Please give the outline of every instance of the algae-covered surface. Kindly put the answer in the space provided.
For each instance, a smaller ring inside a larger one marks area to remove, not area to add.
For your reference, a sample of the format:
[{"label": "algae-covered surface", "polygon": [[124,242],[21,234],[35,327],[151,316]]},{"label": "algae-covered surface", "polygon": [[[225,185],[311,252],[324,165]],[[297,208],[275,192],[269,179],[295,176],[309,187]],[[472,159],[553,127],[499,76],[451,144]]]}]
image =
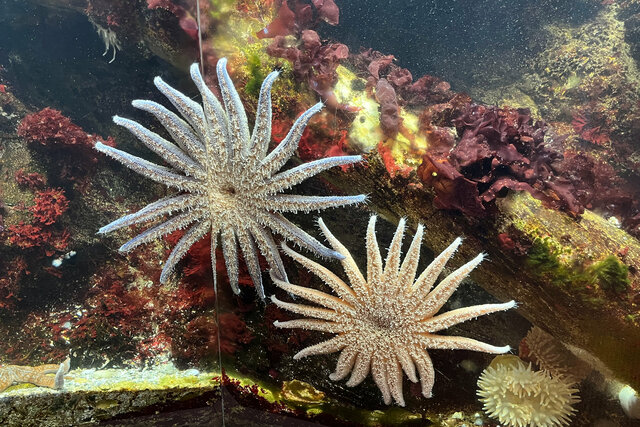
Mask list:
[{"label": "algae-covered surface", "polygon": [[[92,369],[73,369],[66,375],[63,390],[54,390],[35,386],[28,384],[18,384],[10,387],[0,395],[0,424],[10,426],[62,426],[94,424],[106,420],[193,408],[204,407],[219,394],[219,383],[212,379],[219,373],[201,372],[195,369],[179,370],[171,363],[161,363],[145,369],[132,368]],[[214,411],[210,410],[208,416],[214,418]]]}]

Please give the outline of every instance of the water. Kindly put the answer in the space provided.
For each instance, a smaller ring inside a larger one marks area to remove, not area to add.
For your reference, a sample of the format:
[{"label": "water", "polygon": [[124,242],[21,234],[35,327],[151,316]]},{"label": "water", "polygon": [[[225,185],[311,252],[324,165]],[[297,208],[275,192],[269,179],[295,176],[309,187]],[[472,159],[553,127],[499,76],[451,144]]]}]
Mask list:
[{"label": "water", "polygon": [[[442,2],[240,1],[151,1],[139,3],[81,1],[3,2],[0,35],[0,425],[444,425],[633,426],[640,416],[636,389],[640,388],[639,261],[637,5],[634,1]],[[272,106],[264,100],[270,83]]]}]

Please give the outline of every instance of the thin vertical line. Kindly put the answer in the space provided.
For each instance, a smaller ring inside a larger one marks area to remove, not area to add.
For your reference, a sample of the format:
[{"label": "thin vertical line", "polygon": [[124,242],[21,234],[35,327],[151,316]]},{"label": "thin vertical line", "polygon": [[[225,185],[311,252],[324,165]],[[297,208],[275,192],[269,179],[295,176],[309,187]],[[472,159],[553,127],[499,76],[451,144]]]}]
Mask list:
[{"label": "thin vertical line", "polygon": [[196,0],[196,12],[197,16],[198,36],[198,43],[200,58],[200,70],[202,75],[204,76],[203,52],[202,45],[202,40],[201,21],[201,17],[199,4],[199,0]]}]

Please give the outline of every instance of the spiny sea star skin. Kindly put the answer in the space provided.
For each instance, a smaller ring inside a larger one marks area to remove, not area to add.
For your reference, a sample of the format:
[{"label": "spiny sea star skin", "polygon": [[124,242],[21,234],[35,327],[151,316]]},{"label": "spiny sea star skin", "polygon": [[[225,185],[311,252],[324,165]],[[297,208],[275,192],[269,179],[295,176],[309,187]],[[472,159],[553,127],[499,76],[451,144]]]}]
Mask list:
[{"label": "spiny sea star skin", "polygon": [[160,278],[161,283],[166,283],[178,262],[193,244],[211,231],[213,263],[219,233],[230,283],[235,293],[239,293],[237,239],[258,294],[265,299],[257,251],[263,254],[276,277],[286,280],[286,275],[272,231],[323,256],[342,258],[339,254],[326,247],[284,217],[281,212],[309,211],[363,202],[366,196],[305,196],[280,193],[328,168],[360,162],[362,156],[345,156],[320,159],[277,173],[294,153],[308,120],[323,107],[322,103],[316,104],[298,118],[283,141],[268,154],[271,133],[271,88],[279,72],[271,72],[262,83],[253,133],[250,134],[245,110],[226,70],[226,58],[218,60],[217,73],[224,107],[203,81],[197,63],[191,66],[191,77],[201,93],[203,105],[198,104],[157,77],[153,82],[187,121],[157,103],[145,100],[134,100],[131,105],[155,115],[176,143],[171,142],[134,121],[114,115],[113,122],[126,128],[143,143],[170,165],[161,166],[98,142],[95,148],[149,179],[177,189],[178,193],[153,202],[137,212],[125,216],[101,228],[98,233],[106,233],[127,226],[151,221],[169,215],[173,215],[161,223],[148,229],[123,245],[119,251],[126,252],[177,230],[188,228],[167,259]]},{"label": "spiny sea star skin", "polygon": [[430,398],[435,377],[433,365],[426,349],[461,349],[503,354],[510,350],[510,346],[498,347],[465,337],[434,335],[439,331],[482,315],[515,307],[515,302],[470,306],[435,315],[446,302],[461,282],[484,258],[483,253],[450,274],[432,289],[441,271],[462,241],[459,237],[444,251],[416,278],[423,228],[421,223],[402,264],[401,249],[406,220],[401,219],[390,246],[384,268],[375,233],[376,216],[372,216],[368,226],[366,241],[367,259],[367,279],[364,278],[349,252],[331,233],[320,218],[318,224],[332,247],[344,257],[341,262],[351,286],[326,268],[283,245],[285,252],[323,280],[338,296],[334,296],[317,290],[291,284],[274,277],[278,286],[292,294],[317,304],[321,307],[285,302],[272,295],[272,301],[279,307],[304,316],[306,318],[273,323],[279,328],[301,328],[336,334],[330,339],[304,349],[295,355],[294,359],[341,351],[335,372],[329,376],[332,381],[342,380],[351,372],[347,386],[359,385],[370,372],[383,397],[385,404],[391,404],[392,398],[400,407],[405,405],[402,389],[402,370],[412,382],[417,382],[419,374],[423,396]]}]

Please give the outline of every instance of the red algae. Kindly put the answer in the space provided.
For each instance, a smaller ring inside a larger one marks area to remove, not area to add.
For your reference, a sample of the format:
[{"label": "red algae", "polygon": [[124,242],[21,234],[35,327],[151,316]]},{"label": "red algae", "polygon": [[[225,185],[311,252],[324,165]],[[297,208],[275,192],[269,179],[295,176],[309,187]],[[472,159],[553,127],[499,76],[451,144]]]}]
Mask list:
[{"label": "red algae", "polygon": [[72,123],[70,119],[64,116],[60,111],[48,107],[38,112],[27,115],[21,122],[17,130],[17,134],[28,141],[43,145],[92,147],[89,134],[85,132],[78,126]]},{"label": "red algae", "polygon": [[32,213],[35,220],[39,223],[45,225],[52,225],[68,208],[68,201],[64,194],[64,190],[59,188],[57,189],[50,189],[37,193],[35,200],[35,205],[29,209]]},{"label": "red algae", "polygon": [[313,0],[309,2],[298,0],[294,0],[291,8],[286,0],[281,2],[277,10],[275,18],[264,28],[256,33],[256,37],[260,39],[277,37],[290,35],[303,30],[314,27],[319,21],[323,21],[330,25],[338,25],[339,21],[339,9],[333,0]]},{"label": "red algae", "polygon": [[580,215],[585,208],[576,197],[577,192],[572,182],[556,172],[558,163],[563,159],[562,153],[555,151],[544,139],[547,126],[542,122],[534,122],[528,110],[469,105],[461,116],[453,121],[461,138],[450,151],[442,154],[433,153],[425,155],[422,164],[418,169],[418,175],[424,182],[433,186],[437,195],[435,201],[441,209],[456,209],[472,216],[481,216],[485,214],[485,205],[498,197],[504,196],[507,190],[526,191],[542,201],[548,206],[563,210],[574,216]]},{"label": "red algae", "polygon": [[322,44],[318,34],[312,30],[303,30],[300,35],[299,46],[291,46],[283,36],[277,36],[271,44],[267,47],[266,51],[270,56],[286,59],[292,63],[294,75],[300,81],[306,81],[313,90],[318,93],[330,109],[350,111],[348,106],[339,104],[333,91],[333,87],[337,80],[336,67],[349,56],[349,50],[346,45],[339,43]]},{"label": "red algae", "polygon": [[26,173],[24,169],[20,169],[13,174],[18,185],[26,187],[34,191],[42,189],[46,184],[46,178],[42,174],[35,172]]}]

